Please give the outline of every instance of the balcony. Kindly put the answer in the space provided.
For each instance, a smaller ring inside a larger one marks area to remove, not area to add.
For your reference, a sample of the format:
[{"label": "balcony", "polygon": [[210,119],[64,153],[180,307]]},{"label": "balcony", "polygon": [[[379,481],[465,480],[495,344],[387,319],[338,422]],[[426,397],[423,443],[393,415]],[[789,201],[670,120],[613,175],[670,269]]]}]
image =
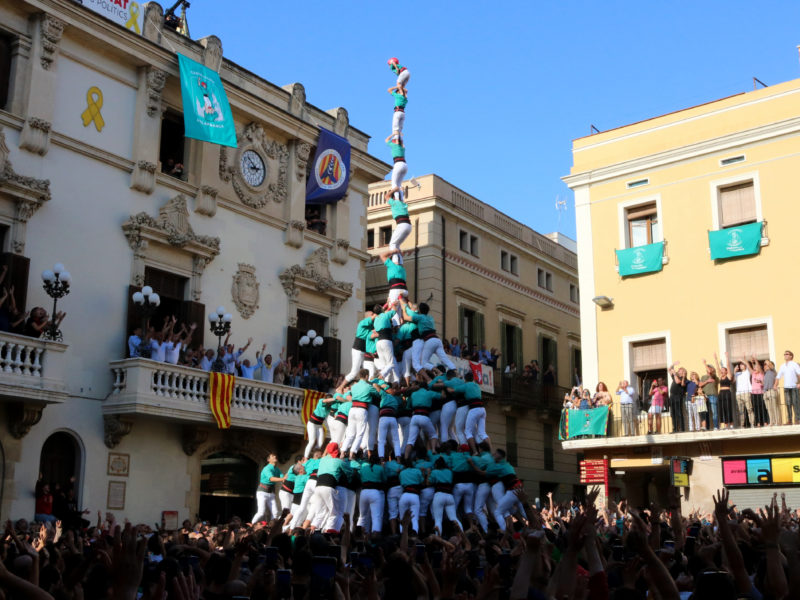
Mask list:
[{"label": "balcony", "polygon": [[10,431],[15,438],[22,438],[41,418],[45,405],[63,402],[69,396],[64,380],[66,361],[65,351],[69,346],[63,343],[48,341],[4,332],[0,333],[0,402],[6,405]]},{"label": "balcony", "polygon": [[558,422],[563,401],[564,394],[570,390],[554,385],[546,385],[539,382],[533,382],[522,377],[505,375],[497,368],[494,372],[495,392],[495,398],[500,406],[506,411],[517,410],[535,410],[539,419],[548,422]]},{"label": "balcony", "polygon": [[[132,424],[123,417],[138,415],[160,418],[187,425],[204,425],[214,429],[216,425],[209,406],[209,375],[205,371],[138,358],[110,362],[113,379],[112,391],[103,404],[106,429],[106,445],[114,447],[130,430]],[[231,404],[231,427],[296,435],[302,435],[304,430],[301,418],[304,391],[301,389],[236,377]]]}]

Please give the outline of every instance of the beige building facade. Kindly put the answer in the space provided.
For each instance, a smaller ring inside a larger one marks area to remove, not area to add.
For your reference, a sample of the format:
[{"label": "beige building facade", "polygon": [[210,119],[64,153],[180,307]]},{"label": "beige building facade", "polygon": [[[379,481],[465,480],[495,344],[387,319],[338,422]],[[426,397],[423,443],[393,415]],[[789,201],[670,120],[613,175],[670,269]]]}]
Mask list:
[{"label": "beige building facade", "polygon": [[[457,338],[469,347],[497,348],[501,354],[495,373],[495,396],[488,405],[487,430],[496,446],[510,448],[532,499],[553,490],[560,497],[572,497],[577,479],[576,456],[561,451],[556,440],[561,399],[580,373],[581,361],[577,260],[568,238],[554,234],[545,237],[435,175],[426,175],[404,184],[413,230],[401,247],[411,300],[428,302],[441,338]],[[384,198],[390,182],[381,182],[369,186],[367,245],[372,257],[366,268],[367,306],[386,300],[388,289],[385,270],[378,257],[388,246],[394,224]],[[555,376],[552,387],[526,384],[518,377],[533,359],[545,368],[552,364]],[[517,365],[517,377],[503,377],[503,371],[512,361]]]},{"label": "beige building facade", "polygon": [[[298,331],[313,326],[325,339],[322,350],[331,362],[338,363],[339,339],[349,339],[367,297],[364,278],[368,183],[384,176],[389,166],[367,154],[369,136],[351,125],[344,107],[324,111],[306,102],[303,85],[277,86],[225,59],[221,40],[213,36],[194,41],[164,27],[163,7],[153,2],[140,5],[144,20],[138,32],[112,22],[76,2],[34,0],[0,3],[0,247],[18,307],[52,306],[38,274],[61,261],[72,274],[72,291],[57,304],[69,314],[62,325],[63,342],[49,342],[0,331],[0,515],[32,518],[36,473],[64,485],[72,475],[81,507],[114,511],[136,522],[156,522],[164,511],[177,511],[180,518],[225,518],[234,513],[250,519],[258,472],[273,449],[284,463],[302,446],[301,389],[237,378],[232,402],[230,431],[217,431],[209,409],[207,375],[200,370],[126,357],[126,337],[141,318],[131,301],[131,293],[149,284],[162,296],[156,320],[173,313],[181,322],[198,324],[193,343],[216,347],[206,317],[221,304],[233,315],[233,342],[240,347],[251,336],[250,361],[263,342],[276,359],[283,345],[295,349]],[[178,52],[220,73],[236,123],[238,148],[228,148],[184,138]],[[346,199],[325,209],[326,233],[306,229],[305,187],[321,125],[348,139],[352,147],[350,188]],[[246,176],[247,160],[261,160],[266,175],[261,182]]]}]

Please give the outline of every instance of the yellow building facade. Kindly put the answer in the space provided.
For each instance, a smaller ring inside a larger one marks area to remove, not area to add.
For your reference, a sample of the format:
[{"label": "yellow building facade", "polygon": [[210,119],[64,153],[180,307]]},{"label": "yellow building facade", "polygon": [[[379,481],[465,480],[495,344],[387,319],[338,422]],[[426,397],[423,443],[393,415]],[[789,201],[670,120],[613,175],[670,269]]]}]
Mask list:
[{"label": "yellow building facade", "polygon": [[[567,499],[577,492],[577,458],[559,447],[557,435],[561,398],[581,369],[578,301],[577,261],[572,240],[553,234],[543,235],[525,226],[436,175],[424,175],[404,184],[413,231],[401,246],[411,300],[428,302],[440,337],[500,350],[494,377],[495,394],[487,404],[487,431],[495,446],[508,450],[532,499],[553,491],[556,498]],[[386,251],[395,224],[383,195],[391,186],[389,181],[370,184],[367,217],[367,248],[372,257],[366,267],[366,305],[385,302],[388,294],[387,272],[377,256]],[[555,375],[553,385],[546,390],[542,385],[522,381],[523,367],[535,359],[545,370],[552,364]],[[516,376],[504,376],[503,371],[512,362],[517,364]]]},{"label": "yellow building facade", "polygon": [[[800,210],[793,200],[796,174],[800,168],[800,80],[796,80],[727,98],[576,140],[573,145],[573,168],[565,180],[575,195],[581,299],[581,332],[584,381],[591,386],[602,379],[613,393],[621,380],[628,380],[643,398],[653,378],[667,376],[667,368],[674,363],[704,376],[703,358],[713,365],[715,352],[723,361],[727,352],[732,362],[753,356],[761,362],[770,358],[780,369],[785,349],[799,348],[800,332],[793,300],[798,292],[790,263],[799,246],[796,225]],[[769,427],[648,435],[646,420],[638,417],[636,435],[622,437],[618,399],[613,406],[608,438],[567,440],[563,448],[611,460],[612,492],[638,501],[666,492],[669,456],[693,458],[693,471],[683,497],[688,506],[711,506],[711,491],[723,486],[723,458],[737,455],[770,458],[798,448],[800,426],[776,426],[787,419],[782,392]],[[775,488],[753,484],[730,485],[741,506],[766,502],[778,487],[795,494],[795,488],[774,483]],[[756,233],[749,253],[712,260],[712,240],[721,235],[734,251],[743,231]],[[644,269],[644,251],[663,243],[662,257]],[[628,275],[631,260],[640,262],[640,274]],[[662,425],[662,432],[672,430],[669,417]]]}]

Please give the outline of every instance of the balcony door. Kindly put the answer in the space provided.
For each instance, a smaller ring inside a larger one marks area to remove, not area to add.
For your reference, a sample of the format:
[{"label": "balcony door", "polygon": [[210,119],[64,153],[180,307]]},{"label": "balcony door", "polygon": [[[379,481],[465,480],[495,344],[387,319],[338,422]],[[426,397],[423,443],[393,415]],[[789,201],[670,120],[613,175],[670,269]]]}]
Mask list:
[{"label": "balcony door", "polygon": [[[50,485],[51,490],[56,496],[56,486],[65,491],[70,487],[74,487],[77,497],[80,486],[80,468],[82,459],[80,446],[73,435],[64,431],[54,433],[47,438],[42,447],[40,458],[39,472],[42,476],[42,481]],[[75,477],[74,485],[70,480]]]},{"label": "balcony door", "polygon": [[219,452],[211,455],[201,462],[201,494],[199,506],[199,519],[212,523],[228,523],[233,516],[239,516],[244,522],[249,522],[255,512],[255,493],[259,480],[259,466],[252,460],[244,455],[227,452]]}]

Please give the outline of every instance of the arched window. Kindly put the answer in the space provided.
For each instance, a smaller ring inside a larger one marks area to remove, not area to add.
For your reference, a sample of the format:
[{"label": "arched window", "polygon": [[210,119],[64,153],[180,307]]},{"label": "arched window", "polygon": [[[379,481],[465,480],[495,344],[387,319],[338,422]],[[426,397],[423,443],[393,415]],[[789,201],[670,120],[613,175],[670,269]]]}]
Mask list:
[{"label": "arched window", "polygon": [[[70,433],[63,431],[58,431],[49,436],[42,447],[39,470],[42,475],[42,481],[49,484],[55,496],[56,486],[65,491],[70,487],[74,487],[76,494],[80,488],[81,449],[75,437]],[[70,480],[75,477],[74,485]]]},{"label": "arched window", "polygon": [[199,519],[213,523],[228,523],[233,516],[238,516],[244,521],[249,521],[255,509],[254,499],[259,475],[258,465],[251,459],[241,454],[226,452],[219,452],[209,456],[201,462],[201,495],[199,507]]}]

